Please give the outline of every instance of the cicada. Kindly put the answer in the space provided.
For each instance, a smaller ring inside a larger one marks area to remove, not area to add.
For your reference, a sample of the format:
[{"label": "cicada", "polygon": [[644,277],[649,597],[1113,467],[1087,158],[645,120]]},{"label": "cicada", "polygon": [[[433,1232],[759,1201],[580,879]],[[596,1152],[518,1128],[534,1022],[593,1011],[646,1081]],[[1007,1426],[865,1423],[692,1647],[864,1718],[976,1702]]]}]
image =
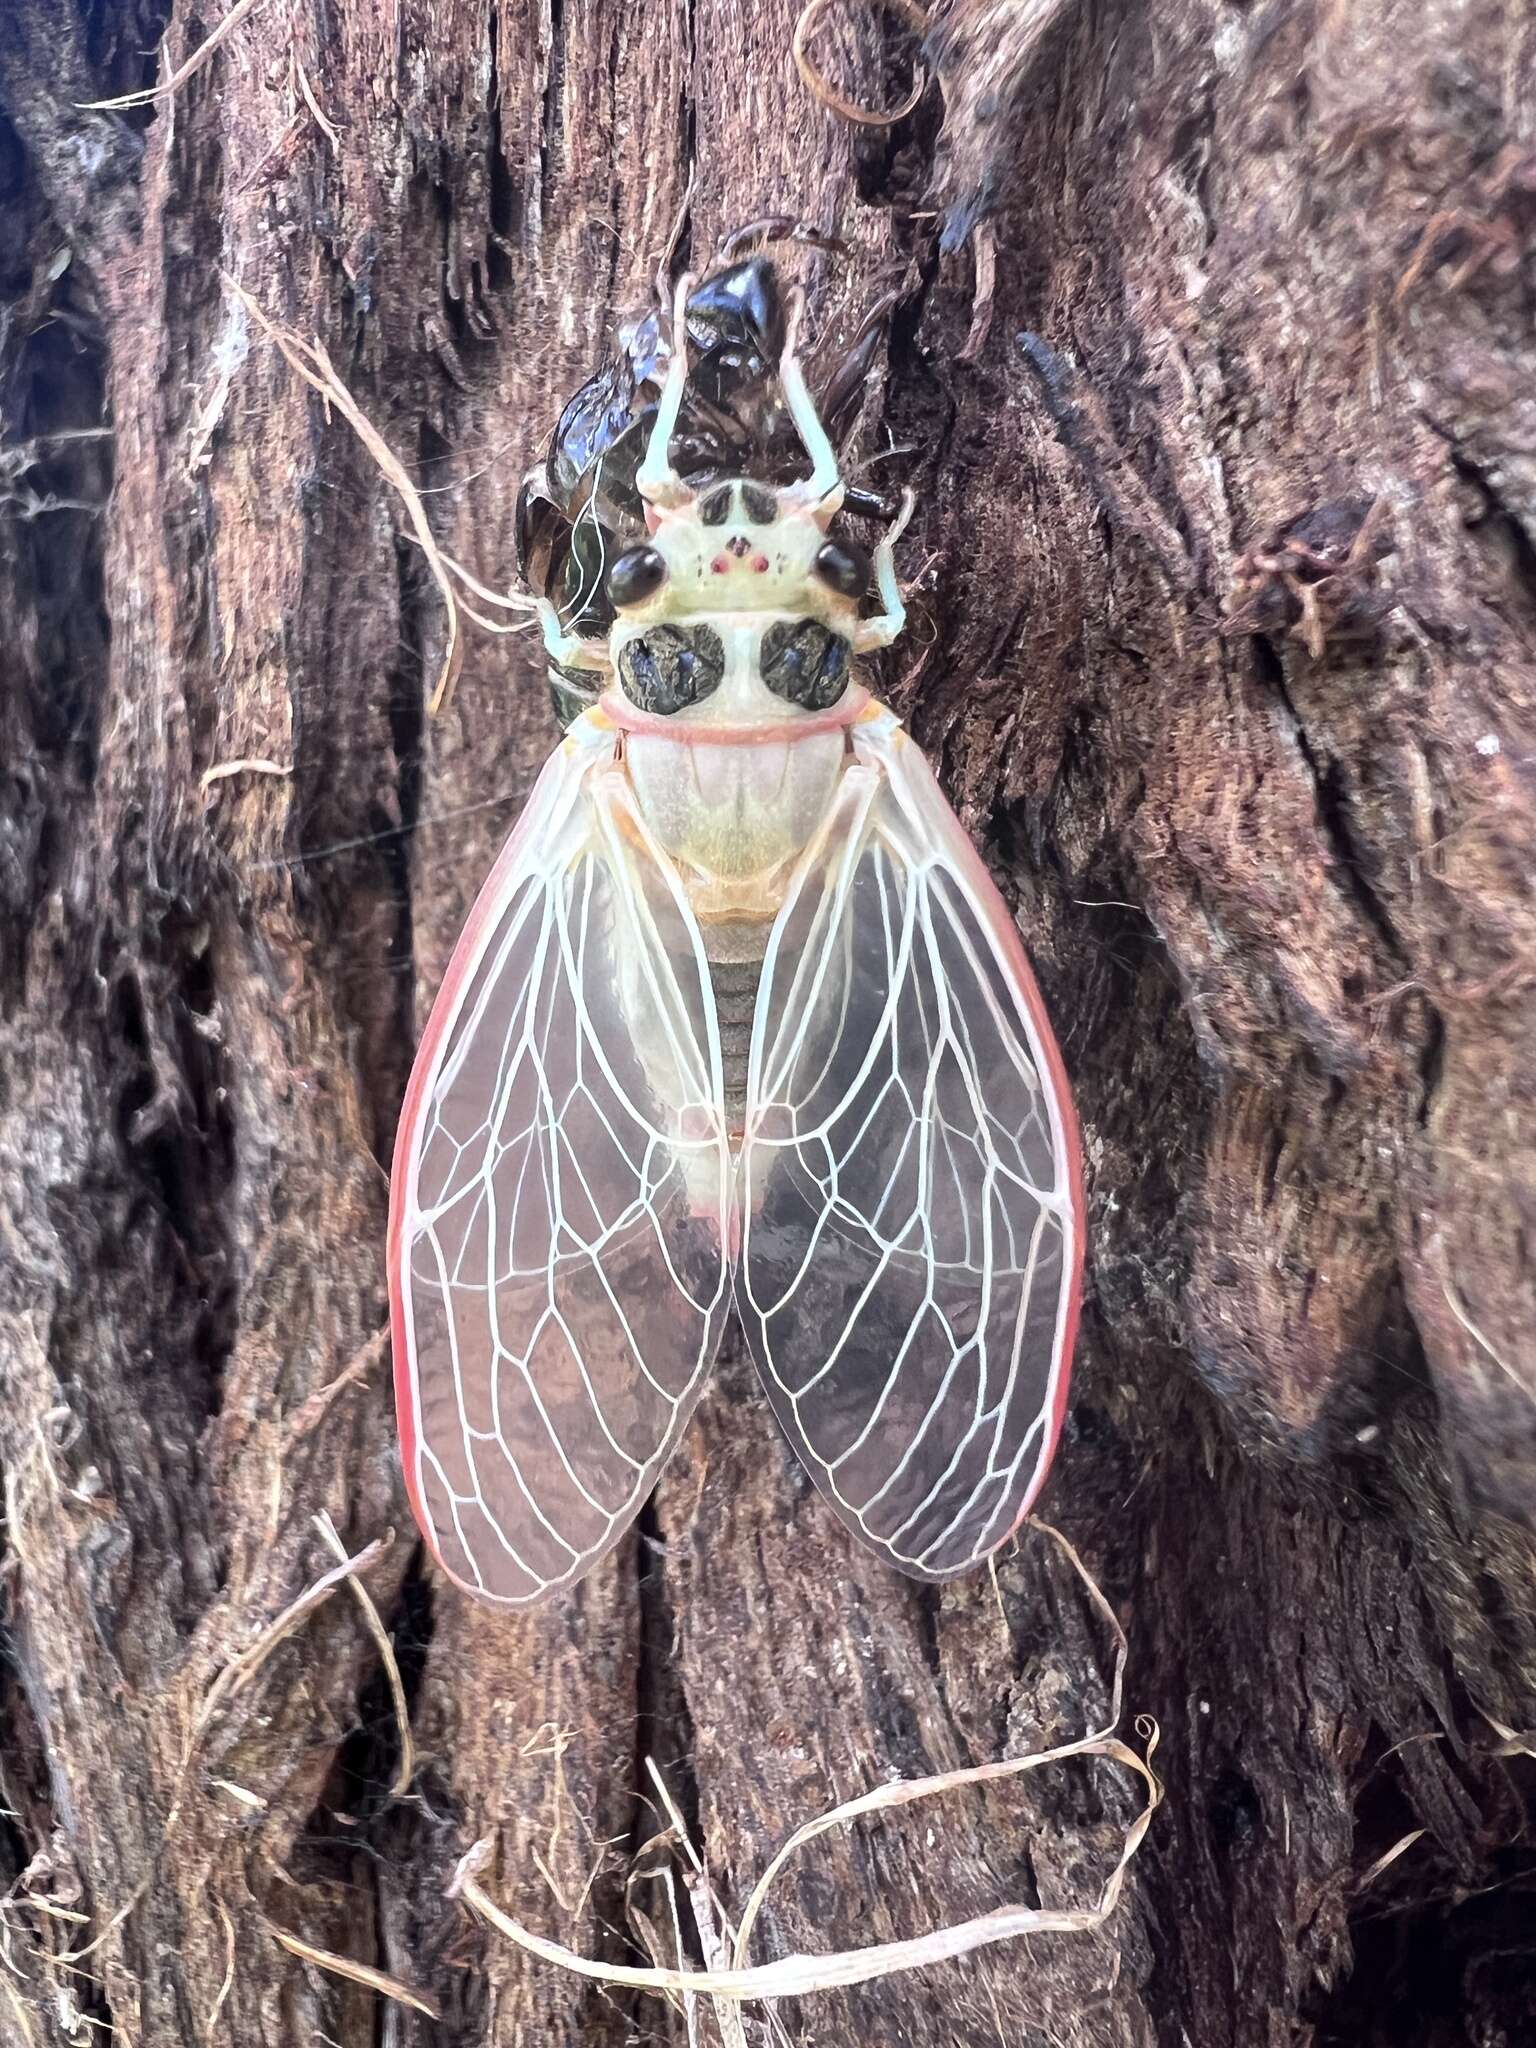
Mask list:
[{"label": "cicada", "polygon": [[645,535],[604,564],[604,635],[573,633],[547,599],[541,609],[551,663],[595,694],[557,747],[475,905],[438,994],[409,1083],[394,1159],[389,1248],[397,1400],[408,1493],[430,1548],[452,1580],[487,1601],[518,1609],[571,1586],[623,1538],[690,1418],[734,1306],[771,1407],[797,1456],[852,1535],[906,1574],[941,1582],[979,1563],[1014,1531],[1041,1486],[1063,1418],[1085,1235],[1078,1136],[1065,1072],[1014,922],[917,746],[859,680],[860,659],[896,639],[906,619],[893,553],[911,498],[870,556],[832,531],[848,487],[799,360],[800,299],[787,318],[777,380],[803,452],[804,475],[688,480],[673,462],[688,376],[687,280],[676,294],[670,355],[635,478]]}]

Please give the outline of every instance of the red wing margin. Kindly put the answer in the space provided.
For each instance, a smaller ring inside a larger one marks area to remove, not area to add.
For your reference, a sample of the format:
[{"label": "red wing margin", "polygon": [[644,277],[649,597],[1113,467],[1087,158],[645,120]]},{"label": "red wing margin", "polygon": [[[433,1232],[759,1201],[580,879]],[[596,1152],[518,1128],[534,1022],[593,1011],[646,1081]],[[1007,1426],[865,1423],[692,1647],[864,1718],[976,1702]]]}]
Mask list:
[{"label": "red wing margin", "polygon": [[854,754],[827,825],[800,863],[770,940],[756,1006],[742,1163],[742,1267],[735,1290],[750,1344],[774,1410],[807,1468],[852,1531],[889,1561],[918,1578],[945,1579],[978,1562],[1016,1528],[1043,1480],[1060,1426],[1077,1315],[1083,1231],[1077,1131],[1065,1077],[1015,926],[920,754],[888,713],[852,728]]},{"label": "red wing margin", "polygon": [[689,1415],[715,1351],[730,1293],[721,1222],[732,1199],[715,1009],[698,928],[678,880],[631,806],[609,733],[583,734],[584,720],[551,761],[474,909],[428,1024],[402,1117],[392,1184],[390,1262],[397,1398],[407,1481],[416,1514],[443,1568],[469,1591],[511,1608],[531,1604],[582,1576],[628,1527]]}]

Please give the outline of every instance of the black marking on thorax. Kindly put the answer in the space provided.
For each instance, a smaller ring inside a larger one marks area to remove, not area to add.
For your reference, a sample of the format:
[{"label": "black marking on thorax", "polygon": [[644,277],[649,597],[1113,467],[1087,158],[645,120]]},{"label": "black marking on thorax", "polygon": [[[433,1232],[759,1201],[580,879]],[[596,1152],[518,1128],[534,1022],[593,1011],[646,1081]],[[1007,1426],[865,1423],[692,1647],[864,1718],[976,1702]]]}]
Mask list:
[{"label": "black marking on thorax", "polygon": [[710,697],[723,680],[725,658],[722,639],[712,627],[699,621],[658,625],[623,643],[616,657],[623,693],[641,709],[665,717]]},{"label": "black marking on thorax", "polygon": [[828,709],[839,700],[848,684],[849,642],[813,617],[774,621],[762,635],[759,658],[763,681],[775,695],[815,712]]}]

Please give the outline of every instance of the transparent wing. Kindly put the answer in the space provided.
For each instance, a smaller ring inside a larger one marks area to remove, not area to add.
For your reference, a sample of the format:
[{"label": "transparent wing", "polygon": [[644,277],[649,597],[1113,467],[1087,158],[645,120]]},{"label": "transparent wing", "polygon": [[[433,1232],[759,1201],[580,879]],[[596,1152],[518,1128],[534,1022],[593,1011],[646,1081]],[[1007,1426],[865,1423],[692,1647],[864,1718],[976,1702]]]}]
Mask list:
[{"label": "transparent wing", "polygon": [[390,1260],[398,1412],[414,1511],[440,1563],[467,1589],[506,1606],[528,1605],[581,1576],[627,1528],[686,1421],[716,1348],[729,1294],[723,1223],[731,1197],[714,1004],[697,925],[674,873],[634,811],[608,736],[583,719],[553,759],[471,915],[419,1050],[397,1144],[392,1190]]},{"label": "transparent wing", "polygon": [[822,835],[800,863],[769,943],[756,1008],[742,1164],[742,1264],[736,1294],[754,1356],[777,1416],[812,1475],[854,1533],[909,1574],[941,1580],[979,1561],[1017,1526],[1042,1482],[1060,1424],[1077,1314],[1083,1232],[1078,1141],[1066,1078],[1012,920],[919,753],[887,713],[853,728],[854,755]]}]

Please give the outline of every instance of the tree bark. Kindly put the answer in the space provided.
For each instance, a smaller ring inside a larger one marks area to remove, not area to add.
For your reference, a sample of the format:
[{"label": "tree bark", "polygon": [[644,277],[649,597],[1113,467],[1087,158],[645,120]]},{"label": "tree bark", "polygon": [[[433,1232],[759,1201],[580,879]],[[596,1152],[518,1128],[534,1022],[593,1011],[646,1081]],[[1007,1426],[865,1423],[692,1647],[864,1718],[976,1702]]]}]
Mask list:
[{"label": "tree bark", "polygon": [[[443,547],[504,587],[519,476],[649,280],[695,175],[689,246],[780,209],[846,232],[855,259],[807,258],[816,331],[844,333],[893,268],[911,284],[861,428],[859,460],[916,484],[914,628],[881,677],[1016,905],[1080,1096],[1093,1205],[1090,1289],[1069,1428],[1044,1505],[1100,1579],[1131,1637],[1128,1709],[1157,1718],[1167,1798],[1110,1923],[780,2010],[791,2041],[837,2043],[1514,2044],[1536,2001],[1529,1846],[1536,1695],[1536,755],[1536,25],[1523,1],[963,1],[935,11],[929,92],[892,130],[858,130],[810,97],[790,65],[791,1],[264,0],[175,94],[127,114],[82,105],[166,78],[223,11],[155,0],[13,0],[0,23],[0,660],[0,1346],[6,1525],[0,2040],[471,2048],[685,2039],[681,2015],[525,1957],[446,1896],[457,1859],[489,1836],[485,1886],[515,1917],[589,1955],[622,1961],[630,1856],[657,1827],[642,1760],[654,1756],[736,1907],[789,1828],[878,1783],[1070,1739],[1105,1712],[1111,1646],[1062,1553],[1028,1534],[995,1575],[927,1591],[858,1556],[793,1467],[743,1366],[727,1361],[634,1539],[553,1610],[514,1620],[477,1611],[422,1563],[397,1470],[383,1328],[384,1171],[413,1039],[465,911],[554,736],[532,638],[474,638],[450,709],[425,715],[445,628],[435,589],[371,459],[280,360],[224,281],[329,350],[349,389],[422,485]],[[894,1938],[1016,1898],[1091,1904],[1136,1802],[1111,1769],[1088,1764],[866,1822],[795,1860],[757,1932],[757,1958]],[[850,6],[815,47],[844,93],[892,104],[910,70],[908,32]],[[353,1554],[394,1535],[357,1573],[393,1636],[417,1744],[408,1790],[386,1672],[354,1586],[271,1628],[334,1564],[321,1513]],[[280,1936],[388,1973],[439,2019],[306,1957]]]}]

